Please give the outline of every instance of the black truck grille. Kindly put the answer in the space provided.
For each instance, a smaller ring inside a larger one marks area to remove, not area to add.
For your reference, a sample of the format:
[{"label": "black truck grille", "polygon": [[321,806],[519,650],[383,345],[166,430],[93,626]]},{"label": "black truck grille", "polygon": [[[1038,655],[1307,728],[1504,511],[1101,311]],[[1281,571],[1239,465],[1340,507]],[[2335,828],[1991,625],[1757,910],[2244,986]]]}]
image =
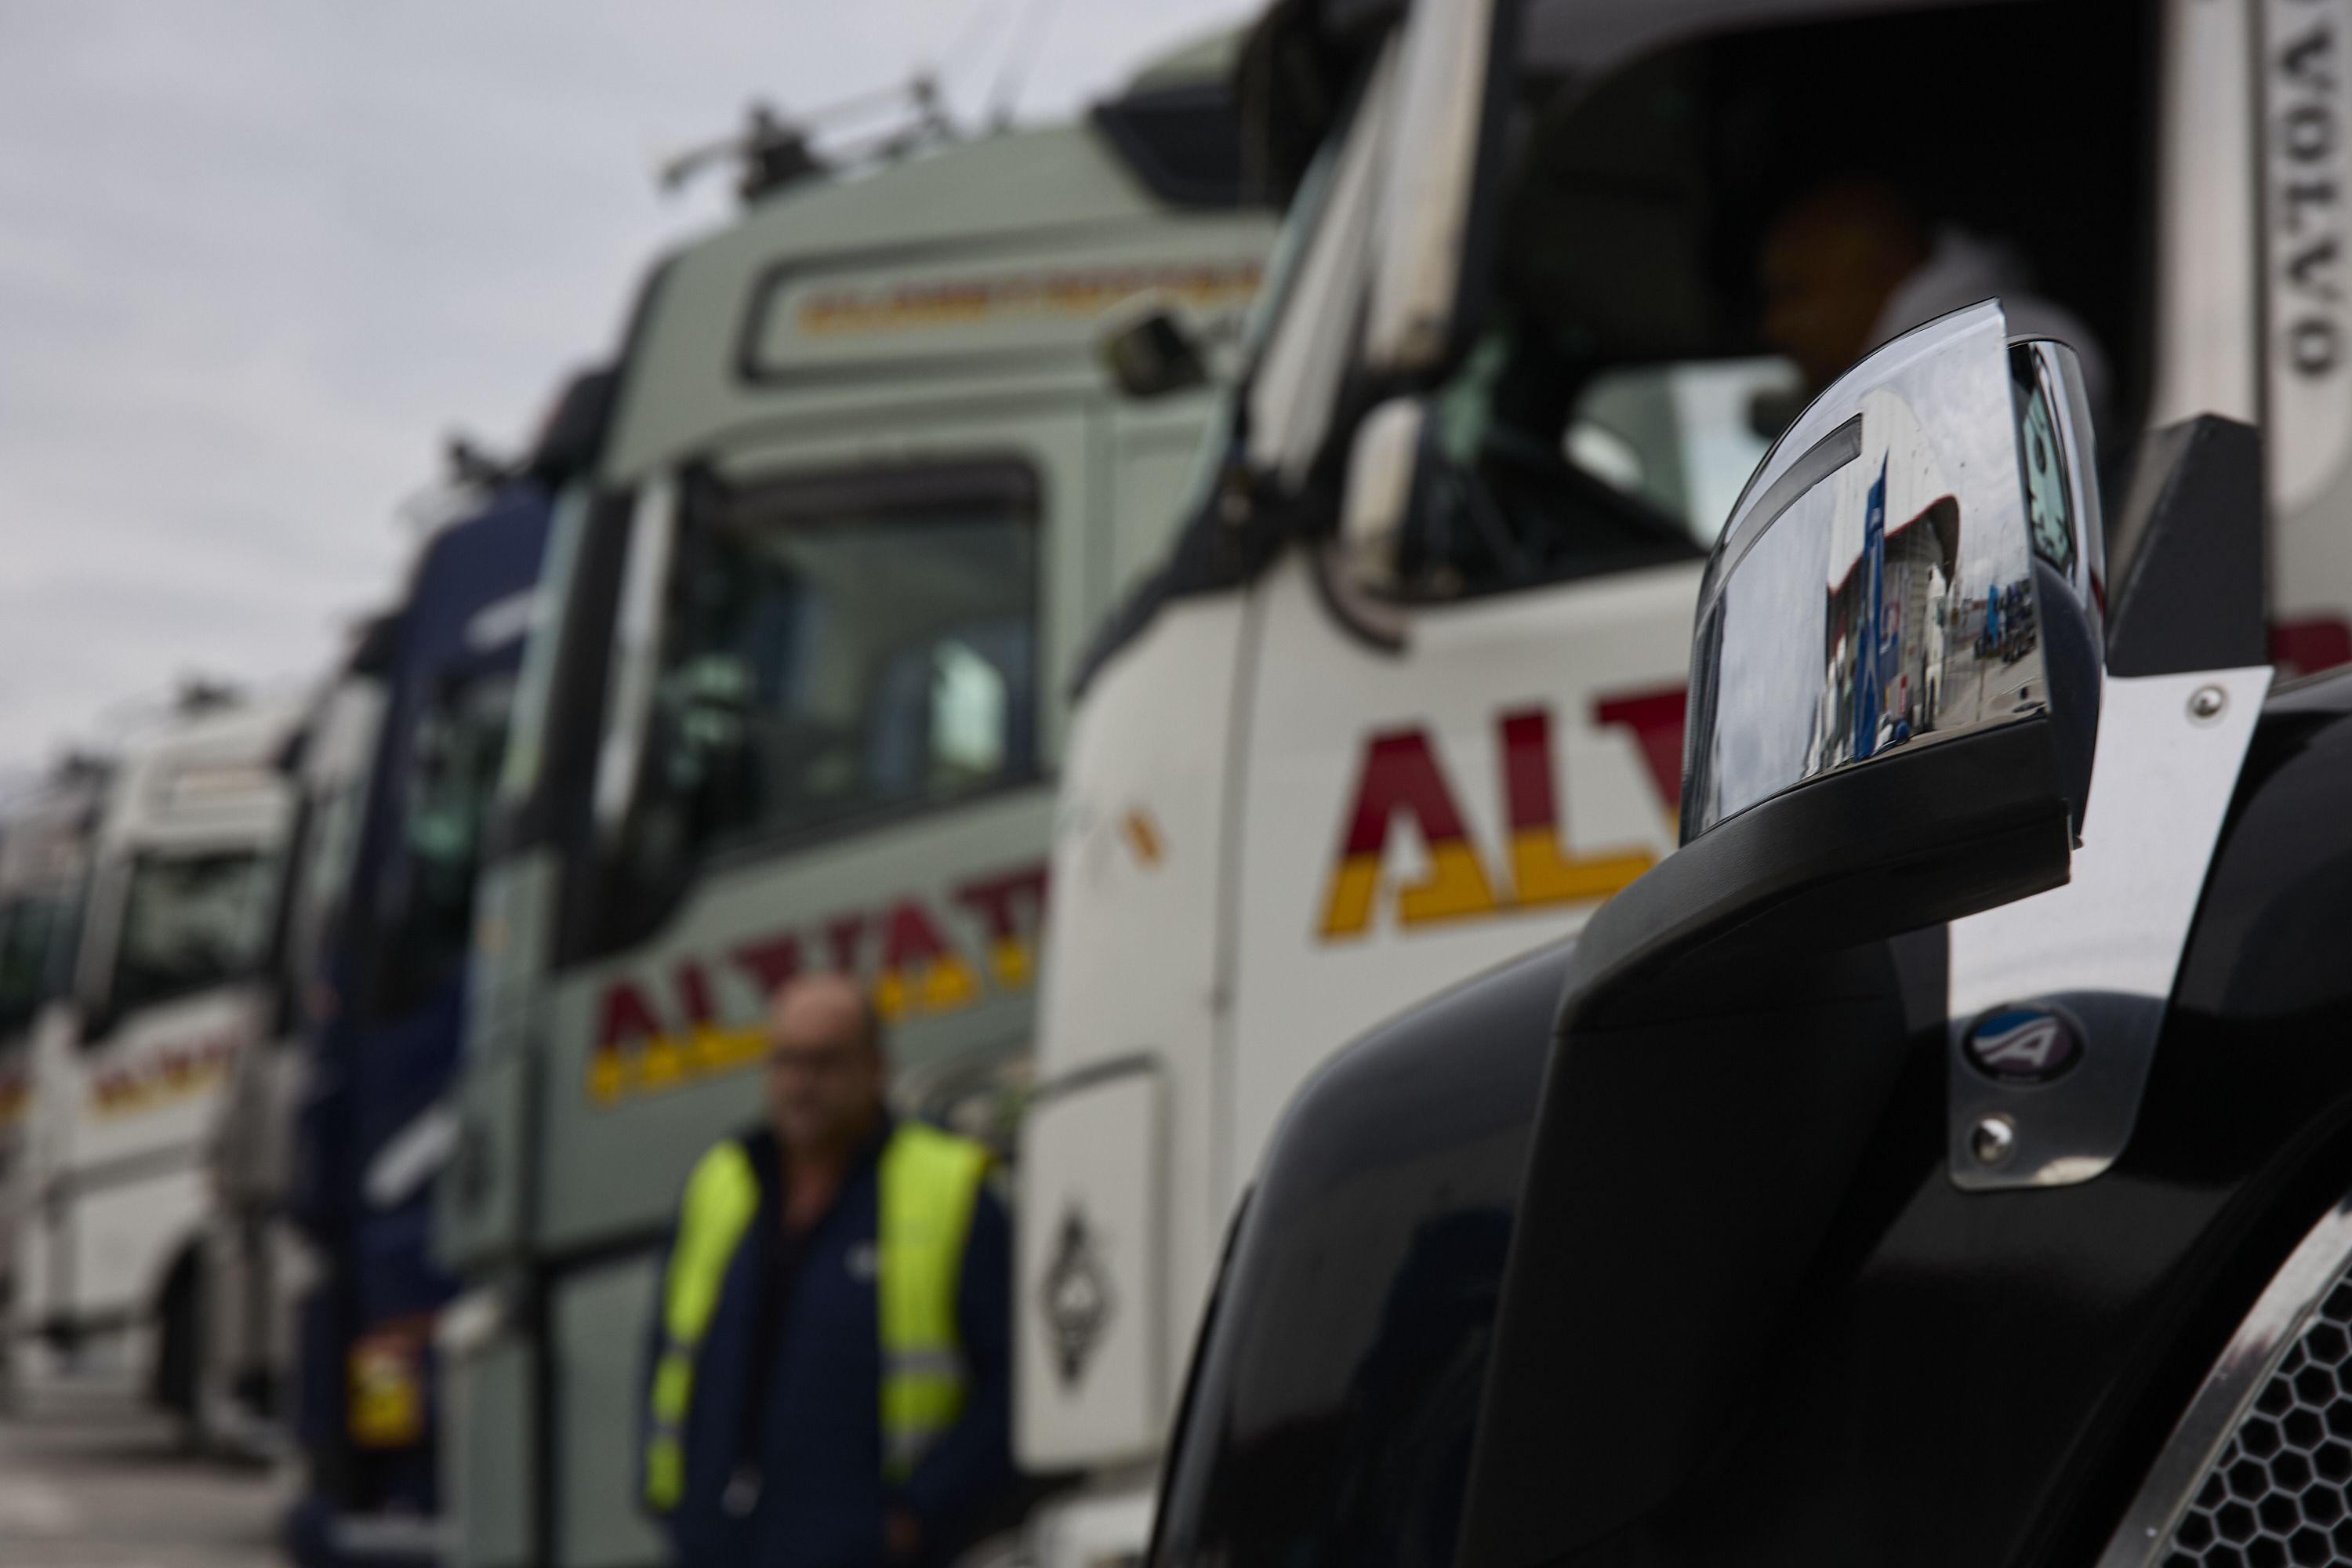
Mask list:
[{"label": "black truck grille", "polygon": [[2158,1559],[2168,1568],[2314,1568],[2331,1563],[2352,1563],[2352,1279],[2338,1278],[2266,1378],[2177,1522]]}]

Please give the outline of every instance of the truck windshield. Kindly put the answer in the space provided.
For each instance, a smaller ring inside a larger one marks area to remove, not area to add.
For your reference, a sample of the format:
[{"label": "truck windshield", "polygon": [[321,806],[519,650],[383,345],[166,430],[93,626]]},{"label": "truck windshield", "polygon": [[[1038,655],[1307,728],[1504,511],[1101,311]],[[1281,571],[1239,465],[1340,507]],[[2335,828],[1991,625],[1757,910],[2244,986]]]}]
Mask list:
[{"label": "truck windshield", "polygon": [[483,822],[504,756],[516,683],[512,668],[477,666],[446,673],[426,695],[411,743],[399,841],[388,894],[392,913],[375,963],[378,982],[370,1010],[378,1017],[401,1016],[424,1004],[460,969],[470,942],[474,889]]},{"label": "truck windshield", "polygon": [[[2136,181],[2032,177],[2061,147],[2068,168],[2148,168],[2142,73],[2110,68],[2147,40],[2147,7],[1827,0],[1759,7],[1715,3],[1535,0],[1524,7],[1505,163],[1487,214],[1493,268],[1479,277],[1463,353],[1435,396],[1442,446],[1459,479],[1433,579],[1456,592],[1482,592],[1645,563],[1678,540],[1687,554],[1711,543],[1747,475],[1802,403],[1872,346],[1944,312],[1997,294],[2021,328],[2062,336],[2103,367],[2135,336],[2137,252],[2143,199]],[[1960,102],[2008,72],[2027,36],[2039,69],[2085,85],[2021,117],[1979,117],[1962,137],[1918,102]]]},{"label": "truck windshield", "polygon": [[289,848],[293,859],[278,896],[290,901],[276,922],[278,949],[271,954],[282,1006],[306,1007],[310,988],[318,977],[319,954],[333,935],[356,850],[364,789],[364,769],[355,777],[339,778],[312,785],[310,802],[299,816]]},{"label": "truck windshield", "polygon": [[1027,468],[1006,463],[948,470],[878,471],[738,489],[708,479],[688,486],[647,738],[640,809],[634,814],[630,859],[677,865],[736,843],[835,830],[876,813],[950,802],[1037,773],[1037,486]]},{"label": "truck windshield", "polygon": [[55,994],[58,980],[58,945],[71,926],[72,901],[68,899],[25,897],[0,905],[0,1035],[13,1035],[27,1026],[42,1005]]},{"label": "truck windshield", "polygon": [[135,862],[126,900],[111,995],[114,1016],[244,976],[257,961],[266,934],[267,906],[272,879],[269,860],[256,849],[240,849],[205,853],[146,855]]}]

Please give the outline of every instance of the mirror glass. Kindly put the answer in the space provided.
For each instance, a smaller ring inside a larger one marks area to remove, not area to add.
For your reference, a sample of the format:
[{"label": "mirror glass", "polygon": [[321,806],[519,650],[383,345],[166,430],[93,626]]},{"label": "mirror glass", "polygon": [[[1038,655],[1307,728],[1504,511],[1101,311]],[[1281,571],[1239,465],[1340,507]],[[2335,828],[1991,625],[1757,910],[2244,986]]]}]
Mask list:
[{"label": "mirror glass", "polygon": [[1156,300],[1140,310],[1129,314],[1104,331],[1098,342],[1098,351],[1116,385],[1128,396],[1141,399],[1155,398],[1206,384],[1208,372],[1198,340],[1171,309]]},{"label": "mirror glass", "polygon": [[[2045,716],[2077,723],[2095,722],[2099,548],[2094,458],[2073,351],[2048,342],[2011,346],[1999,304],[1989,301],[1933,321],[1880,349],[1810,405],[1749,480],[1716,545],[1701,593],[1694,651],[1683,822],[1685,840],[1777,794],[1827,773],[1985,729]],[[2072,704],[2053,701],[2053,658]],[[2076,668],[2093,660],[2087,689]]]}]

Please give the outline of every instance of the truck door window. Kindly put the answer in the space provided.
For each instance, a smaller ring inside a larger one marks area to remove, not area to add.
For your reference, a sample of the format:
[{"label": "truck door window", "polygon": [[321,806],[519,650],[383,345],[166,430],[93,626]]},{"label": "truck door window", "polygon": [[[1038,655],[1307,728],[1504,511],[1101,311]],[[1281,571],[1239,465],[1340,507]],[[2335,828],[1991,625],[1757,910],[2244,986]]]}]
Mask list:
[{"label": "truck door window", "polygon": [[[2060,331],[2125,372],[2137,367],[2147,300],[2144,181],[2089,173],[2155,167],[2144,71],[2114,68],[2152,47],[2148,7],[2111,0],[2078,4],[1779,5],[1784,24],[1738,31],[1739,6],[1687,5],[1653,27],[1647,7],[1592,7],[1575,0],[1527,0],[1510,164],[1499,184],[1495,268],[1471,347],[1435,397],[1448,476],[1427,532],[1427,593],[1486,594],[1696,555],[1711,543],[1744,476],[1810,394],[1880,338],[1996,293],[2026,327]],[[1965,136],[1920,102],[1967,103],[2014,68],[2019,38],[2032,37],[2035,67],[2077,86],[2021,116],[1970,114]],[[1818,310],[1844,262],[1834,247],[1860,230],[1898,252],[1848,322]],[[2141,391],[2119,375],[2108,413],[2127,416]],[[1629,39],[1664,35],[1671,46],[1628,58]],[[1827,204],[1825,221],[1799,230],[1792,217]],[[1907,304],[1927,314],[1892,321]]]},{"label": "truck door window", "polygon": [[352,776],[315,785],[290,847],[296,858],[284,880],[282,895],[290,904],[279,920],[278,948],[273,956],[282,1018],[290,1025],[311,1002],[311,987],[320,981],[319,960],[344,916],[343,900],[355,858],[367,776],[363,768]]},{"label": "truck door window", "polygon": [[422,1005],[459,970],[471,940],[474,889],[484,819],[502,765],[517,679],[510,663],[446,670],[425,695],[410,743],[402,802],[399,838],[386,883],[386,919],[378,935],[369,1014],[379,1018],[400,1017]]},{"label": "truck door window", "polygon": [[28,897],[13,900],[0,910],[0,1035],[13,1035],[28,1026],[38,1009],[55,992],[58,969],[57,944],[70,923],[69,900]]},{"label": "truck door window", "polygon": [[119,1018],[131,1011],[227,983],[247,973],[260,954],[272,879],[269,861],[257,851],[244,849],[209,853],[146,855],[137,860],[130,879],[114,972],[110,1015]]},{"label": "truck door window", "polygon": [[879,470],[745,489],[702,478],[684,487],[684,519],[670,580],[639,791],[625,831],[624,865],[633,883],[657,885],[703,856],[750,841],[833,833],[880,814],[946,805],[1037,773],[1039,503],[1034,476],[1017,464],[991,464],[937,470]]}]

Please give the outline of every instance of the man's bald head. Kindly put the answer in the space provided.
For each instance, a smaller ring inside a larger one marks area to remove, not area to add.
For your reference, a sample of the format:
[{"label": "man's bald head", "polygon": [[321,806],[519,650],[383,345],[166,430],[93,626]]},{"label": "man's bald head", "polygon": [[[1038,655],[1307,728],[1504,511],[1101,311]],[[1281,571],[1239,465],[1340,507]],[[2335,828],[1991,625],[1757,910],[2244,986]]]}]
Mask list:
[{"label": "man's bald head", "polygon": [[772,1042],[784,1039],[850,1042],[874,1052],[880,1051],[880,1022],[865,991],[852,977],[826,971],[796,978],[779,987],[772,999],[770,1016]]},{"label": "man's bald head", "polygon": [[796,978],[778,989],[770,1007],[767,1097],[772,1126],[787,1154],[837,1155],[863,1137],[882,1113],[887,1068],[879,1019],[864,990],[850,977],[827,972]]},{"label": "man's bald head", "polygon": [[1843,179],[1818,187],[1784,210],[1766,235],[1760,269],[1764,296],[1763,337],[1799,363],[1811,390],[1818,391],[1871,348],[1871,331],[1895,289],[1927,260],[1933,237],[1916,209],[1895,186],[1874,179]]}]

